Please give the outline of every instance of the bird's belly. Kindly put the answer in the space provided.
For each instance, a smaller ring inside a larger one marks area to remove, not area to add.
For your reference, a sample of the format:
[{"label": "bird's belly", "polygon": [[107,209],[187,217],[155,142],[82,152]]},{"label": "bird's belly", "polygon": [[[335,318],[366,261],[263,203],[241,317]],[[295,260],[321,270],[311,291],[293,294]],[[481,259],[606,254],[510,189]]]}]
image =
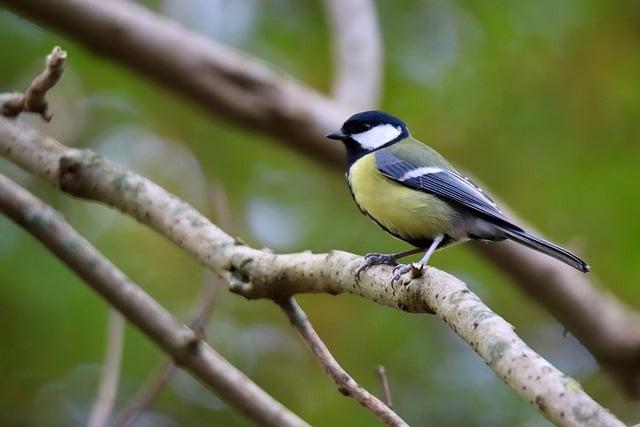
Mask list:
[{"label": "bird's belly", "polygon": [[427,240],[439,234],[445,234],[459,218],[458,213],[448,204],[435,196],[417,191],[401,185],[386,178],[375,169],[375,156],[365,156],[352,165],[348,179],[353,196],[360,209],[393,234],[403,239],[411,241]]}]

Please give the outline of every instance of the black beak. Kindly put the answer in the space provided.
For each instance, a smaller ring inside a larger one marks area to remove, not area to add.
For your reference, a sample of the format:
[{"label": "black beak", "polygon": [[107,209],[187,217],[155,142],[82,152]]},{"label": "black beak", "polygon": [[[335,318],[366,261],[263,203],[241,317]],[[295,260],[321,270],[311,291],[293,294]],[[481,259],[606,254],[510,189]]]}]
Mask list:
[{"label": "black beak", "polygon": [[339,129],[334,131],[333,131],[325,135],[326,137],[327,138],[335,140],[343,140],[347,138],[347,135],[344,134],[341,129]]}]

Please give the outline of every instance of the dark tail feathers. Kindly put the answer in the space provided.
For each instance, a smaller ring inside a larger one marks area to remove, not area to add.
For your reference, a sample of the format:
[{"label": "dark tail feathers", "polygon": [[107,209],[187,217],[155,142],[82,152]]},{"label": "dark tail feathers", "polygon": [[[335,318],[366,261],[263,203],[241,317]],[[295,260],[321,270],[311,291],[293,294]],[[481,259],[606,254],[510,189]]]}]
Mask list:
[{"label": "dark tail feathers", "polygon": [[522,230],[517,230],[504,227],[499,227],[505,234],[507,238],[555,258],[571,266],[576,269],[586,273],[590,272],[590,266],[584,261],[567,250],[561,247],[536,236],[529,234]]}]

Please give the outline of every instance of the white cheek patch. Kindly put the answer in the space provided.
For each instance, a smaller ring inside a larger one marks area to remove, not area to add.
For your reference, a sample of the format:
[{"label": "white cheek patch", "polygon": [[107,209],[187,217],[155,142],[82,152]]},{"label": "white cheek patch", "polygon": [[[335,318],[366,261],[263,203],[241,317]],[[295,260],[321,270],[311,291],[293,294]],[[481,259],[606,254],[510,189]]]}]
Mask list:
[{"label": "white cheek patch", "polygon": [[436,167],[421,167],[413,170],[409,171],[402,175],[399,181],[404,181],[421,176],[429,174],[433,174],[437,173],[444,172],[444,170],[440,168]]},{"label": "white cheek patch", "polygon": [[372,150],[380,147],[390,142],[402,134],[401,129],[389,124],[385,124],[374,127],[367,131],[351,135],[352,138],[359,143],[361,147],[367,150]]}]

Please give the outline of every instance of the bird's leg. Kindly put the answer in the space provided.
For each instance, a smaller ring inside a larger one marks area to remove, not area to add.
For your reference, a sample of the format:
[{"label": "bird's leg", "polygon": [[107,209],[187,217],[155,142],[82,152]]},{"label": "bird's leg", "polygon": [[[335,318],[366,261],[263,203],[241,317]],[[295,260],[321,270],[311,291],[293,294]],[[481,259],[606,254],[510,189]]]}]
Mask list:
[{"label": "bird's leg", "polygon": [[410,250],[398,253],[392,255],[396,260],[402,258],[404,258],[411,255],[422,252],[425,248],[415,248]]},{"label": "bird's leg", "polygon": [[356,276],[359,277],[362,272],[375,265],[388,265],[397,266],[397,260],[423,251],[423,248],[415,248],[410,250],[398,253],[392,254],[371,253],[367,253],[364,257],[365,261],[362,266],[359,267],[356,273]]},{"label": "bird's leg", "polygon": [[430,246],[427,250],[422,258],[417,263],[407,264],[398,264],[393,270],[394,274],[391,283],[399,282],[402,276],[406,273],[410,271],[415,270],[421,271],[423,267],[427,264],[431,256],[435,251],[443,240],[445,235],[441,234],[434,237]]}]

